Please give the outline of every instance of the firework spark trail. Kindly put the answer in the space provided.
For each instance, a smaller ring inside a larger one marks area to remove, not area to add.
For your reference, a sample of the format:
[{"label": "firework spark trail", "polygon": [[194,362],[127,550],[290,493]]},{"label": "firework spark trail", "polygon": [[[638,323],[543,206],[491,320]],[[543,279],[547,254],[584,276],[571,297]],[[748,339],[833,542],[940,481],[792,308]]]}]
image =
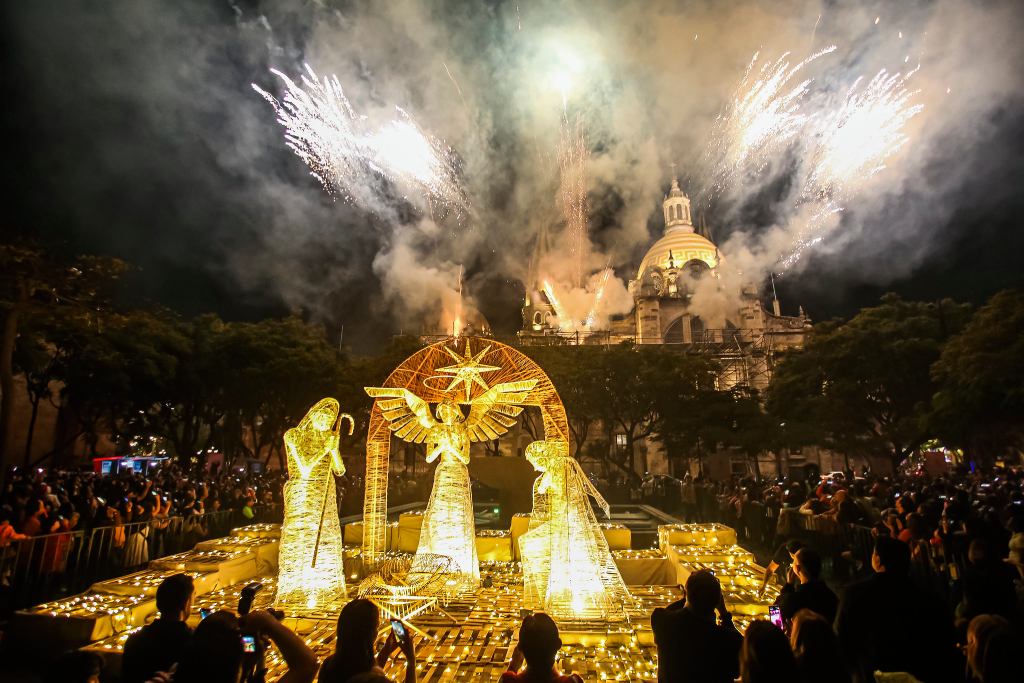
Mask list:
[{"label": "firework spark trail", "polygon": [[463,328],[463,287],[464,267],[460,263],[459,270],[456,309],[455,318],[453,324],[453,335],[458,338]]},{"label": "firework spark trail", "polygon": [[732,179],[742,172],[761,172],[776,153],[787,144],[804,126],[809,118],[800,108],[813,79],[805,79],[791,86],[792,78],[806,66],[820,57],[835,51],[836,46],[829,46],[791,67],[788,51],[773,62],[766,62],[755,70],[760,54],[755,53],[726,111],[717,117],[704,161],[710,172],[708,184],[701,193],[701,202],[705,207],[716,196],[725,190]]},{"label": "firework spark trail", "polygon": [[553,287],[548,280],[544,280],[543,284],[543,288],[549,302],[554,310],[555,314],[558,319],[559,327],[564,331],[569,331],[573,330],[575,326],[574,321],[570,318],[559,300],[555,294]]},{"label": "firework spark trail", "polygon": [[[285,129],[285,142],[309,167],[312,174],[329,190],[341,191],[351,199],[348,189],[354,186],[362,171],[362,143],[356,130],[357,118],[336,77],[325,78],[322,83],[310,67],[306,65],[307,74],[301,76],[301,86],[279,70],[270,70],[285,83],[285,94],[281,101],[255,84],[251,86],[274,107],[279,122]],[[331,144],[325,145],[324,140],[329,140]]]},{"label": "firework spark trail", "polygon": [[907,81],[911,74],[890,74],[883,68],[864,88],[860,87],[863,78],[857,79],[848,91],[844,102],[834,114],[824,118],[818,128],[818,143],[812,157],[813,163],[804,192],[808,197],[842,200],[855,189],[856,184],[872,176],[884,168],[888,159],[910,140],[903,130],[907,122],[923,110],[923,104],[911,104],[911,99],[920,91],[907,89]]},{"label": "firework spark trail", "polygon": [[572,267],[573,285],[578,288],[583,286],[584,263],[588,246],[587,222],[588,218],[587,191],[587,165],[589,154],[584,135],[581,121],[578,116],[575,125],[570,127],[568,123],[562,123],[558,157],[560,168],[559,202],[569,239],[570,255],[572,259]]},{"label": "firework spark trail", "polygon": [[438,206],[465,214],[469,212],[469,202],[458,176],[457,158],[453,150],[423,133],[410,116],[396,106],[396,118],[376,130],[369,127],[366,117],[355,113],[336,76],[319,78],[308,63],[299,83],[277,70],[270,71],[284,82],[285,92],[280,100],[255,84],[253,88],[272,105],[283,128],[287,144],[307,165],[324,187],[356,203],[371,203],[378,198],[379,178],[386,178],[406,195],[423,196],[432,207]]},{"label": "firework spark trail", "polygon": [[858,78],[848,90],[841,106],[834,112],[819,119],[813,138],[817,141],[806,157],[809,164],[799,203],[806,208],[807,222],[796,231],[796,243],[792,251],[782,259],[782,264],[788,268],[798,261],[804,251],[822,240],[822,225],[829,217],[842,211],[867,180],[886,167],[888,160],[910,141],[904,129],[907,123],[924,109],[924,104],[912,103],[913,97],[920,91],[907,89],[907,81],[917,69],[906,74],[891,74],[883,69],[862,88],[863,78]]},{"label": "firework spark trail", "polygon": [[607,284],[612,272],[612,268],[606,268],[602,273],[595,291],[593,303],[589,312],[584,322],[584,327],[589,331],[593,328],[604,293]]}]

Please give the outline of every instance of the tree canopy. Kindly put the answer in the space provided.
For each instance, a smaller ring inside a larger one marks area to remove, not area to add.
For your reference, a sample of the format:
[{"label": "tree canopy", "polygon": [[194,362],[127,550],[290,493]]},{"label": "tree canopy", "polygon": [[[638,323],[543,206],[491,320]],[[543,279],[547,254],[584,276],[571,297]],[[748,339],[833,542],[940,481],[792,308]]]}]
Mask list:
[{"label": "tree canopy", "polygon": [[863,309],[849,321],[818,324],[812,331],[803,350],[790,353],[776,369],[767,396],[767,410],[780,423],[785,423],[785,437],[791,445],[814,442],[843,452],[886,456],[897,466],[931,436],[926,421],[935,387],[930,371],[947,339],[964,327],[969,315],[969,307],[946,300],[937,303],[905,301],[891,294],[884,297],[878,306]]},{"label": "tree canopy", "polygon": [[932,369],[932,377],[937,389],[933,399],[933,411],[928,421],[929,426],[945,443],[976,452],[986,463],[1011,451],[1024,449],[1024,294],[1020,291],[1005,291],[994,295],[987,304],[980,308],[963,330],[948,341]]}]

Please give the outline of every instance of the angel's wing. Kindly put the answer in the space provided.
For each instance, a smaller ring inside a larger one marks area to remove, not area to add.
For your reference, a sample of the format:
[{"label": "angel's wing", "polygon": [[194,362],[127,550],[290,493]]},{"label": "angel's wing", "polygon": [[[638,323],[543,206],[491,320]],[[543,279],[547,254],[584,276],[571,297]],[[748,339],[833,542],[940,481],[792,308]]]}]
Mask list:
[{"label": "angel's wing", "polygon": [[515,418],[521,413],[523,407],[515,404],[522,403],[539,380],[525,380],[504,383],[496,385],[473,401],[466,423],[472,441],[476,442],[496,439],[507,432],[516,422]]},{"label": "angel's wing", "polygon": [[428,403],[407,389],[369,387],[364,390],[372,397],[378,399],[384,417],[389,423],[389,427],[398,438],[413,443],[423,443],[433,427],[437,426],[437,421],[431,416]]}]

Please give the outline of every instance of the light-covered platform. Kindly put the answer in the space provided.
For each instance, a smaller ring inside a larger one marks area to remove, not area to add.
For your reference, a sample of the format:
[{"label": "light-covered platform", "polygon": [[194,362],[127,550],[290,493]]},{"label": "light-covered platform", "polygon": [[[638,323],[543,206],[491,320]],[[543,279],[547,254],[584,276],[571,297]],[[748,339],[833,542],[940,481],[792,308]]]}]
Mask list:
[{"label": "light-covered platform", "polygon": [[[756,592],[763,569],[754,564],[752,555],[737,544],[734,530],[716,524],[676,524],[659,526],[657,548],[622,549],[628,542],[628,529],[610,524],[604,531],[614,548],[613,555],[635,601],[627,607],[628,621],[614,623],[560,622],[564,645],[560,657],[560,668],[579,672],[586,680],[643,681],[656,680],[657,658],[650,626],[650,613],[656,607],[668,605],[680,597],[678,586],[693,571],[709,567],[719,576],[737,625],[742,631],[753,618],[764,618],[778,591],[772,586],[763,597]],[[122,646],[130,633],[155,617],[154,590],[164,577],[183,570],[195,577],[197,592],[190,621],[197,624],[201,608],[235,610],[242,587],[253,581],[264,583],[253,608],[270,606],[275,586],[278,527],[264,524],[235,529],[228,538],[204,541],[195,550],[152,562],[147,570],[93,585],[87,593],[18,612],[12,625],[21,635],[65,642],[103,653],[116,670]],[[480,532],[476,541],[482,557],[481,570],[484,586],[410,619],[412,625],[422,633],[417,639],[419,680],[428,683],[444,681],[496,680],[507,664],[512,635],[522,616],[522,573],[514,540],[525,530],[528,520],[518,515],[507,532]],[[287,624],[301,634],[321,659],[333,653],[338,604],[322,613],[288,615]],[[345,567],[351,596],[362,574],[360,525],[345,529]],[[390,556],[407,556],[419,531],[415,513],[392,525]],[[279,678],[282,664],[276,652],[269,652],[270,680]],[[406,665],[399,656],[389,673],[400,678]]]}]

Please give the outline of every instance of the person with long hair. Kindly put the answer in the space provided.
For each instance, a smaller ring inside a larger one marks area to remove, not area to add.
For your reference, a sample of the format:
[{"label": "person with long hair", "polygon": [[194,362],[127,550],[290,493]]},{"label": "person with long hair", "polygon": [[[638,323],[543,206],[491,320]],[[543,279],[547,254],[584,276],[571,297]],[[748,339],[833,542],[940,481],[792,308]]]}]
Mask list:
[{"label": "person with long hair", "polygon": [[380,616],[378,606],[364,598],[357,598],[344,605],[338,617],[335,653],[327,658],[322,665],[318,681],[322,683],[348,683],[359,677],[369,674],[384,675],[383,668],[396,649],[400,649],[407,659],[405,683],[416,683],[416,667],[415,646],[411,637],[400,639],[395,637],[394,630],[390,630],[383,648],[375,656],[374,648],[380,626]]},{"label": "person with long hair", "polygon": [[969,673],[973,680],[983,683],[1008,683],[1021,680],[1024,674],[1018,658],[1021,645],[1021,639],[1007,619],[997,615],[984,614],[974,617],[968,626],[966,654]]},{"label": "person with long hair", "polygon": [[850,683],[850,676],[843,663],[841,648],[831,625],[819,613],[806,608],[798,611],[793,619],[790,637],[791,647],[795,656],[801,682],[806,683]]},{"label": "person with long hair", "polygon": [[757,620],[748,625],[740,652],[740,680],[744,683],[791,683],[799,680],[797,664],[788,640],[782,630],[769,621]]}]

